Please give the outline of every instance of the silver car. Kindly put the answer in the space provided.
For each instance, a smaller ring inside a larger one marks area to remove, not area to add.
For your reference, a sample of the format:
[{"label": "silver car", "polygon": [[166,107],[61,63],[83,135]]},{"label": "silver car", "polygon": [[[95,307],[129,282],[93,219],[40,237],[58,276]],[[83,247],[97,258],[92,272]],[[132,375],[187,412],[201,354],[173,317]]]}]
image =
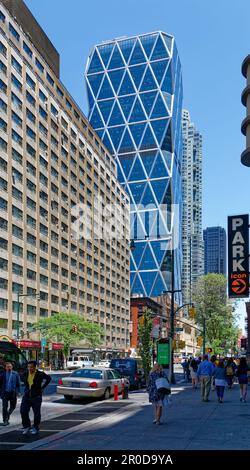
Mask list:
[{"label": "silver car", "polygon": [[122,377],[119,372],[113,369],[101,367],[93,367],[89,368],[83,367],[85,368],[78,369],[66,377],[59,379],[57,390],[57,394],[63,394],[66,400],[75,397],[88,397],[109,399],[111,395],[114,395],[114,385],[118,384],[118,393],[121,393],[122,389],[122,384],[129,386],[129,382],[127,378]]}]

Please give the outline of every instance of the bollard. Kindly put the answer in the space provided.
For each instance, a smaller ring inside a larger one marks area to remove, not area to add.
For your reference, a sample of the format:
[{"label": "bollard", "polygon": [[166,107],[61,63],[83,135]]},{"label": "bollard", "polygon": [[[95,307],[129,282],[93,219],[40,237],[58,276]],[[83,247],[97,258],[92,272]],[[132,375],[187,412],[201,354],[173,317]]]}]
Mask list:
[{"label": "bollard", "polygon": [[114,386],[114,400],[118,400],[118,386],[116,383]]},{"label": "bollard", "polygon": [[122,399],[126,398],[125,397],[125,387],[123,382],[122,384]]}]

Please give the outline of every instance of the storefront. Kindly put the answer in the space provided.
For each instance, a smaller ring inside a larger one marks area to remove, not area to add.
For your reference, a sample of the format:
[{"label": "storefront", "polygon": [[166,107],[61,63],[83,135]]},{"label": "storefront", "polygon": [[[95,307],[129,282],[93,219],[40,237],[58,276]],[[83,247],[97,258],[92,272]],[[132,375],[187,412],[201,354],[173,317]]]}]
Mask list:
[{"label": "storefront", "polygon": [[43,351],[42,348],[41,341],[25,340],[18,341],[13,341],[24,353],[28,361],[29,360],[36,360],[39,364],[44,363],[46,367],[53,369],[58,369],[63,368],[63,343],[58,343],[48,342]]},{"label": "storefront", "polygon": [[14,341],[14,342],[24,353],[28,361],[29,360],[34,360],[38,361],[39,359],[39,353],[41,349],[41,343],[40,341],[26,340],[21,340],[17,341]]}]

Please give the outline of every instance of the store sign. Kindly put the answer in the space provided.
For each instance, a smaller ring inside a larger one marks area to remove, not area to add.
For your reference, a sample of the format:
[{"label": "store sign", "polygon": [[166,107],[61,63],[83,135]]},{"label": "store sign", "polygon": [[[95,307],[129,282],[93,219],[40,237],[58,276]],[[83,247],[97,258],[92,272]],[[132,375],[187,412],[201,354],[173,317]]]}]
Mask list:
[{"label": "store sign", "polygon": [[19,341],[15,341],[15,344],[17,344],[19,348],[26,348],[35,349],[39,349],[41,348],[41,344],[40,341],[33,341],[25,340],[21,340]]},{"label": "store sign", "polygon": [[52,343],[52,349],[55,350],[63,350],[64,345],[62,344],[64,343]]},{"label": "store sign", "polygon": [[249,217],[247,213],[246,215],[230,216],[228,218],[228,294],[230,298],[242,298],[249,297]]}]

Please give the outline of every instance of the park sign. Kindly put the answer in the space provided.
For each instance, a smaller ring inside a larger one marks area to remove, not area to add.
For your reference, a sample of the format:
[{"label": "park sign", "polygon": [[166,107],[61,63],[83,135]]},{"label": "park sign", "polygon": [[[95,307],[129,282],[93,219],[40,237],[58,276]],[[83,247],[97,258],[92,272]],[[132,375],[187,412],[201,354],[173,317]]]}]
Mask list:
[{"label": "park sign", "polygon": [[242,298],[249,297],[249,217],[247,213],[246,215],[230,216],[228,218],[228,292],[229,298]]}]

